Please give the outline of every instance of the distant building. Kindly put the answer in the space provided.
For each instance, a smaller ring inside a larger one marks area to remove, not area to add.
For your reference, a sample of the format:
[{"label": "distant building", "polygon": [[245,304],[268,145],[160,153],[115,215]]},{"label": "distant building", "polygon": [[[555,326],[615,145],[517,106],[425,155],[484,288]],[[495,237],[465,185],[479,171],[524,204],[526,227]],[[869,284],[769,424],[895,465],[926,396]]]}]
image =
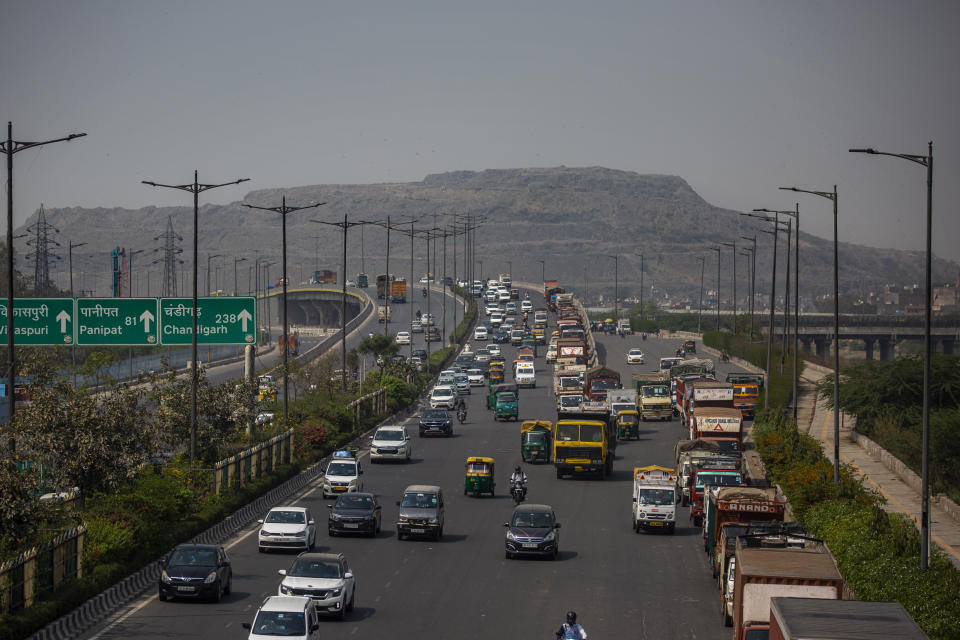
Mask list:
[{"label": "distant building", "polygon": [[956,283],[933,288],[933,293],[932,308],[934,312],[948,313],[960,311],[960,280]]}]

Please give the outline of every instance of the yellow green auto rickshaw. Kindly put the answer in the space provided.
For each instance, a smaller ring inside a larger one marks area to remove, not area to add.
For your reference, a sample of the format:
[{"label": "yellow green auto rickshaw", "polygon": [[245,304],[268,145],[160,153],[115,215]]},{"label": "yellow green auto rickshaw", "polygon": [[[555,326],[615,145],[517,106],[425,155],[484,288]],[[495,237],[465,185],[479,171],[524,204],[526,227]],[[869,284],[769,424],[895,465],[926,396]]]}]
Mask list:
[{"label": "yellow green auto rickshaw", "polygon": [[466,459],[465,474],[464,495],[471,492],[478,497],[482,493],[488,493],[493,497],[495,484],[494,479],[494,474],[495,462],[493,458],[487,457],[471,456]]},{"label": "yellow green auto rickshaw", "polygon": [[639,413],[635,410],[622,410],[617,413],[616,423],[617,429],[617,439],[620,440],[634,439],[639,440]]}]

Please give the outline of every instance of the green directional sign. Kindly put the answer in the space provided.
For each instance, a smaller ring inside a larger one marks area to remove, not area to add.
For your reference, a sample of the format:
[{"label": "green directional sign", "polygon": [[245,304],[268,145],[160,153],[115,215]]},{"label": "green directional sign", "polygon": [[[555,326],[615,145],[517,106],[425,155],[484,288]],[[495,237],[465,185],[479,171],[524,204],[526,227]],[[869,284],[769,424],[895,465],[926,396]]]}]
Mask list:
[{"label": "green directional sign", "polygon": [[[198,344],[256,344],[256,301],[254,297],[202,297],[197,301]],[[192,344],[192,298],[160,298],[160,335],[161,343],[167,345]]]},{"label": "green directional sign", "polygon": [[[72,298],[14,298],[14,342],[19,345],[69,345],[73,343],[74,323],[74,307]],[[4,297],[0,303],[0,342],[7,344],[7,301]]]},{"label": "green directional sign", "polygon": [[76,327],[77,345],[115,345],[150,346],[159,344],[157,298],[77,298],[76,303],[77,318]]}]

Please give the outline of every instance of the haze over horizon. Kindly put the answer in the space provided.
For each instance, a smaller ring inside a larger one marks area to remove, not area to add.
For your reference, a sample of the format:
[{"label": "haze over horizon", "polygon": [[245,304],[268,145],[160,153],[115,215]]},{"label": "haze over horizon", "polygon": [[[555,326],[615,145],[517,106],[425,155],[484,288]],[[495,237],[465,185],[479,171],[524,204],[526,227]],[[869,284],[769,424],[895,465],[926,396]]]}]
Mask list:
[{"label": "haze over horizon", "polygon": [[944,1],[917,3],[874,1],[792,3],[749,1],[670,3],[487,2],[477,6],[427,2],[342,4],[292,1],[280,5],[222,0],[200,2],[12,1],[5,4],[0,118],[13,121],[15,140],[43,140],[86,131],[87,138],[16,154],[14,183],[16,227],[40,207],[97,207],[188,206],[188,194],[147,187],[140,180],[185,184],[198,168],[202,183],[249,177],[251,182],[202,195],[201,203],[233,203],[252,190],[312,185],[418,181],[435,172],[527,167],[592,166],[681,177],[710,204],[727,209],[790,208],[799,201],[803,230],[832,238],[831,204],[825,199],[777,191],[778,185],[840,191],[840,240],[880,247],[923,249],[926,170],[903,160],[849,154],[847,148],[872,146],[887,152],[925,154],[928,139],[934,142],[934,253],[960,261],[957,173],[960,169],[957,66],[960,4]]}]

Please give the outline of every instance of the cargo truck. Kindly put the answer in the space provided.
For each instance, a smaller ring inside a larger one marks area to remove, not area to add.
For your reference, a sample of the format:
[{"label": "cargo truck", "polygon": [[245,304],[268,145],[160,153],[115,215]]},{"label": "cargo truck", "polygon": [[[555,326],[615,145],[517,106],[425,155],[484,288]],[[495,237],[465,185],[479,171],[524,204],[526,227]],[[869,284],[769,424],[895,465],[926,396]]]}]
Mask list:
[{"label": "cargo truck", "polygon": [[584,379],[584,395],[594,401],[605,403],[608,391],[621,389],[621,379],[619,371],[607,367],[597,366],[589,369],[585,372]]},{"label": "cargo truck", "polygon": [[702,458],[713,458],[719,456],[721,452],[720,446],[707,440],[697,440],[682,440],[677,443],[674,450],[676,465],[675,469],[681,491],[681,500],[682,506],[687,506],[690,501],[690,480],[692,476],[694,463]]},{"label": "cargo truck", "polygon": [[739,538],[735,554],[733,613],[734,640],[745,640],[752,628],[769,626],[772,597],[815,598],[837,600],[842,599],[844,584],[833,557],[825,546],[817,545],[802,549],[752,548],[745,545],[743,538]]},{"label": "cargo truck", "polygon": [[734,392],[734,407],[738,409],[742,412],[744,419],[753,419],[756,406],[759,400],[759,394],[762,387],[763,379],[763,375],[745,374],[727,374],[726,381],[733,384]]},{"label": "cargo truck", "polygon": [[676,518],[676,509],[679,498],[676,475],[669,468],[654,465],[643,467],[635,467],[633,477],[632,518],[634,531],[638,533],[642,530],[664,530],[671,534],[675,532]]},{"label": "cargo truck", "polygon": [[338,275],[336,271],[326,270],[316,270],[312,279],[312,284],[336,284],[338,280]]},{"label": "cargo truck", "polygon": [[619,411],[628,410],[637,411],[637,392],[632,389],[617,389],[608,391],[606,401],[611,416],[617,416]]},{"label": "cargo truck", "polygon": [[895,638],[899,640],[930,640],[900,603],[793,597],[771,597],[770,601],[769,620],[769,640],[860,640],[864,638]]},{"label": "cargo truck", "polygon": [[406,303],[407,297],[407,284],[405,280],[406,279],[398,278],[390,283],[391,301],[395,303]]},{"label": "cargo truck", "polygon": [[391,317],[390,308],[385,306],[378,306],[377,310],[378,318],[378,323],[388,323],[391,321]]},{"label": "cargo truck", "polygon": [[287,334],[281,334],[278,339],[278,345],[281,353],[286,352],[291,357],[296,357],[299,352],[299,339],[297,333],[289,333]]},{"label": "cargo truck", "polygon": [[356,277],[357,288],[368,288],[368,277],[366,273],[357,273]]},{"label": "cargo truck", "polygon": [[553,458],[557,478],[581,472],[597,472],[602,480],[613,472],[613,452],[610,448],[611,440],[609,436],[607,420],[571,419],[564,418],[555,422],[553,437]]},{"label": "cargo truck", "polygon": [[766,521],[783,522],[786,504],[784,496],[773,487],[733,486],[720,486],[708,493],[705,508],[705,517],[703,530],[705,551],[712,561],[713,577],[717,578],[725,568],[728,555],[723,545],[720,544],[725,528],[736,525],[745,526],[751,523]]},{"label": "cargo truck", "polygon": [[718,445],[724,454],[735,455],[740,455],[742,451],[743,425],[742,415],[738,409],[723,407],[701,407],[691,419],[693,424],[690,429],[690,439],[702,439],[711,441]]},{"label": "cargo truck", "polygon": [[664,372],[635,374],[631,378],[638,395],[638,406],[642,422],[650,419],[671,420],[673,415],[673,409],[670,397],[670,383],[669,378]]},{"label": "cargo truck", "polygon": [[704,512],[704,494],[707,487],[722,486],[742,486],[745,479],[738,460],[722,458],[702,458],[693,463],[690,481],[690,518],[695,526],[701,526]]},{"label": "cargo truck", "polygon": [[684,394],[682,411],[687,420],[688,424],[692,427],[698,411],[703,408],[733,408],[733,387],[731,383],[699,379],[685,382],[683,386]]}]

